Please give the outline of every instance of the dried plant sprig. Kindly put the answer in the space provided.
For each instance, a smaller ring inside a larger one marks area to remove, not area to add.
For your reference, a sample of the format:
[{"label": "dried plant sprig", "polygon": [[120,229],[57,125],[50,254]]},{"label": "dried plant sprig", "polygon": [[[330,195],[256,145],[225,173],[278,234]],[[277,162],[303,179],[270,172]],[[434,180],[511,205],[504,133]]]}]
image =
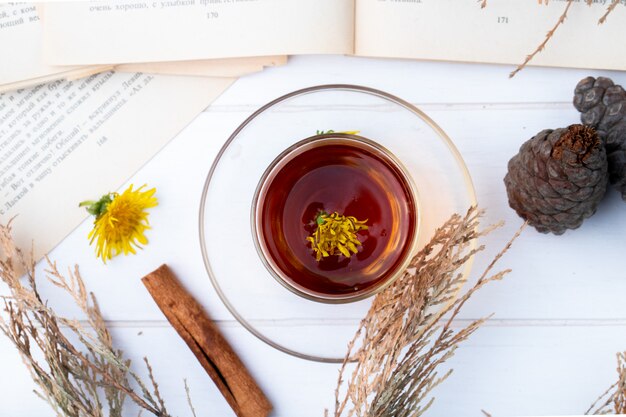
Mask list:
[{"label": "dried plant sprig", "polygon": [[604,15],[599,19],[598,23],[601,24],[605,23],[606,20],[610,13],[614,12],[613,11],[621,1],[622,0],[613,0],[611,4],[608,6],[606,11]]},{"label": "dried plant sprig", "polygon": [[184,379],[184,384],[186,396],[186,398],[192,414],[192,417],[197,417],[196,410],[195,412],[195,408],[193,405],[191,398],[190,390],[186,379]]},{"label": "dried plant sprig", "polygon": [[618,381],[609,387],[590,407],[585,414],[599,415],[614,414],[626,414],[626,352],[619,352],[617,355],[617,365]]},{"label": "dried plant sprig", "polygon": [[[341,368],[335,394],[334,417],[346,416],[389,417],[419,417],[432,405],[434,398],[428,398],[432,390],[450,375],[451,370],[440,375],[439,366],[452,356],[460,343],[469,337],[487,318],[478,319],[463,329],[455,331],[450,327],[466,302],[480,289],[487,284],[501,279],[509,269],[490,275],[495,264],[521,232],[522,228],[489,265],[473,287],[457,298],[457,292],[467,279],[461,270],[483,246],[476,247],[477,239],[494,229],[478,231],[480,211],[472,207],[465,216],[454,215],[437,231],[431,241],[415,256],[406,272],[386,290],[377,296],[351,342]],[[347,376],[351,360],[356,360],[352,373]]]},{"label": "dried plant sprig", "polygon": [[[146,359],[152,391],[130,367],[130,361],[124,358],[122,351],[115,349],[95,297],[87,292],[77,267],[66,275],[61,274],[56,264],[48,259],[48,278],[53,284],[66,292],[86,316],[87,324],[58,315],[42,298],[37,287],[34,264],[16,246],[11,235],[11,225],[0,226],[0,278],[8,287],[11,296],[3,298],[6,317],[0,316],[0,331],[5,334],[18,350],[34,381],[38,386],[37,394],[49,403],[58,416],[103,417],[107,412],[110,417],[121,417],[125,399],[129,398],[141,409],[159,417],[169,417],[150,366]],[[23,281],[20,277],[24,269],[26,273]],[[137,384],[139,391],[132,386]]]},{"label": "dried plant sprig", "polygon": [[549,41],[553,36],[558,28],[563,24],[567,16],[568,11],[572,4],[573,0],[567,0],[567,3],[563,12],[552,29],[548,32],[545,38],[533,52],[527,56],[523,63],[519,65],[516,69],[509,74],[509,78],[513,77],[527,65],[537,54],[543,50]]}]

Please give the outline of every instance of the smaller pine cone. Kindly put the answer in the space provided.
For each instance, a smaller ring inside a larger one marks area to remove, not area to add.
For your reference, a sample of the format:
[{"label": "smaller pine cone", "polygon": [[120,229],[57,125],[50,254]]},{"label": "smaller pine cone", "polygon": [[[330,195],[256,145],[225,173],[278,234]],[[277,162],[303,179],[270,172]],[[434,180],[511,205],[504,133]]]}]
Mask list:
[{"label": "smaller pine cone", "polygon": [[545,233],[551,232],[558,235],[563,234],[565,230],[578,228],[584,220],[594,214],[599,203],[605,193],[608,181],[606,153],[602,142],[593,128],[581,125],[573,125],[566,128],[551,130],[543,130],[522,145],[518,153],[508,162],[508,172],[504,179],[510,206],[523,218],[540,232]]},{"label": "smaller pine cone", "polygon": [[576,109],[580,111],[582,123],[595,128],[599,136],[604,142],[607,154],[609,178],[611,183],[615,184],[622,194],[622,198],[626,201],[626,91],[619,85],[615,85],[611,79],[603,77],[587,77],[579,82],[575,89],[575,93],[573,102]]}]

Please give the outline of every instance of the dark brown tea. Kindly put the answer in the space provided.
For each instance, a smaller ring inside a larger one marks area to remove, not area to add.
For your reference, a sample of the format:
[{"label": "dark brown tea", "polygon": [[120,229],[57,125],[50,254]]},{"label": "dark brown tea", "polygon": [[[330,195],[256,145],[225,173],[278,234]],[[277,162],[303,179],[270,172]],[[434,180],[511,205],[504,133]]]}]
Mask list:
[{"label": "dark brown tea", "polygon": [[[294,287],[314,297],[343,299],[366,292],[385,283],[408,258],[417,232],[416,204],[412,189],[400,167],[382,151],[364,142],[354,139],[322,139],[304,145],[303,149],[286,155],[287,162],[277,164],[259,195],[257,206],[258,237],[270,264]],[[355,217],[359,220],[367,220],[367,230],[358,231],[357,236],[362,245],[358,247],[358,253],[348,257],[338,253],[318,260],[307,238],[317,227],[315,220],[320,211]]]}]

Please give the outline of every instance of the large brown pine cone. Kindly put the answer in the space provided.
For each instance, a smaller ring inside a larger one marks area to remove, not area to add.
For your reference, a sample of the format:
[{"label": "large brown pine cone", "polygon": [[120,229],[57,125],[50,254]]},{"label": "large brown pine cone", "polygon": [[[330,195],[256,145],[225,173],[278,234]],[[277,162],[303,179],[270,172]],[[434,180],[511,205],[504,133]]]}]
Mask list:
[{"label": "large brown pine cone", "polygon": [[620,86],[615,84],[609,78],[601,77],[596,78],[588,77],[579,82],[576,88],[573,102],[576,109],[580,111],[582,123],[596,129],[600,138],[604,141],[607,154],[609,178],[611,183],[616,184],[622,194],[622,198],[626,201],[626,91]]},{"label": "large brown pine cone", "polygon": [[595,213],[598,204],[606,191],[608,179],[606,154],[603,143],[593,129],[582,125],[573,125],[566,128],[551,130],[543,130],[522,145],[518,153],[508,162],[508,172],[504,179],[510,206],[540,232],[547,233],[562,234],[565,230],[578,228],[585,219]]}]

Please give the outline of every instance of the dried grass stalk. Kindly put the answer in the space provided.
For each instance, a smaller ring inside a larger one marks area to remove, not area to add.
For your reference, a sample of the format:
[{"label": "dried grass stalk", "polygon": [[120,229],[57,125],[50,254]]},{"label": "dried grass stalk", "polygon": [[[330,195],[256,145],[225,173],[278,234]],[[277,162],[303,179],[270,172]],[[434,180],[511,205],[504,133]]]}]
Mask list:
[{"label": "dried grass stalk", "polygon": [[[601,24],[605,23],[606,20],[610,13],[614,12],[613,11],[616,7],[621,1],[622,0],[613,0],[611,4],[608,7],[604,15],[600,18],[598,23]],[[591,0],[589,0],[591,5]]]},{"label": "dried grass stalk", "polygon": [[564,11],[557,21],[553,28],[548,32],[544,40],[531,54],[526,57],[525,61],[521,64],[513,71],[509,74],[509,78],[513,77],[527,65],[537,54],[543,50],[556,31],[564,22],[567,16],[568,11],[572,4],[573,0],[568,0]]},{"label": "dried grass stalk", "polygon": [[585,414],[599,415],[614,414],[626,414],[626,352],[617,353],[617,365],[618,381],[611,386],[592,404]]},{"label": "dried grass stalk", "polygon": [[[34,261],[26,259],[23,253],[16,247],[11,235],[10,223],[6,226],[0,225],[0,278],[8,287],[11,296],[3,298],[6,317],[0,316],[0,329],[17,348],[34,381],[39,388],[35,393],[48,402],[58,416],[71,417],[121,417],[125,400],[129,398],[142,409],[156,416],[170,417],[147,360],[151,390],[130,367],[130,361],[125,359],[121,351],[115,349],[95,297],[87,291],[77,267],[66,275],[61,274],[56,264],[48,260],[48,280],[65,292],[87,317],[87,324],[58,315],[42,298],[38,291],[35,276]],[[21,273],[26,270],[25,278],[21,279]]]},{"label": "dried grass stalk", "polygon": [[[478,319],[461,330],[452,330],[451,325],[463,306],[474,293],[490,282],[500,280],[509,270],[491,274],[494,264],[508,249],[521,230],[514,237],[489,265],[475,285],[462,295],[456,296],[466,278],[460,271],[483,246],[475,247],[476,239],[494,229],[492,227],[482,232],[478,231],[480,211],[472,207],[465,216],[454,215],[437,231],[428,245],[413,259],[409,268],[395,283],[375,298],[370,309],[350,344],[340,372],[335,397],[334,417],[347,416],[387,417],[420,417],[430,406],[434,399],[429,397],[432,390],[450,375],[452,370],[439,374],[439,366],[452,356],[460,343],[471,335],[487,318]],[[353,372],[348,376],[348,368],[352,358],[356,359]]]}]

